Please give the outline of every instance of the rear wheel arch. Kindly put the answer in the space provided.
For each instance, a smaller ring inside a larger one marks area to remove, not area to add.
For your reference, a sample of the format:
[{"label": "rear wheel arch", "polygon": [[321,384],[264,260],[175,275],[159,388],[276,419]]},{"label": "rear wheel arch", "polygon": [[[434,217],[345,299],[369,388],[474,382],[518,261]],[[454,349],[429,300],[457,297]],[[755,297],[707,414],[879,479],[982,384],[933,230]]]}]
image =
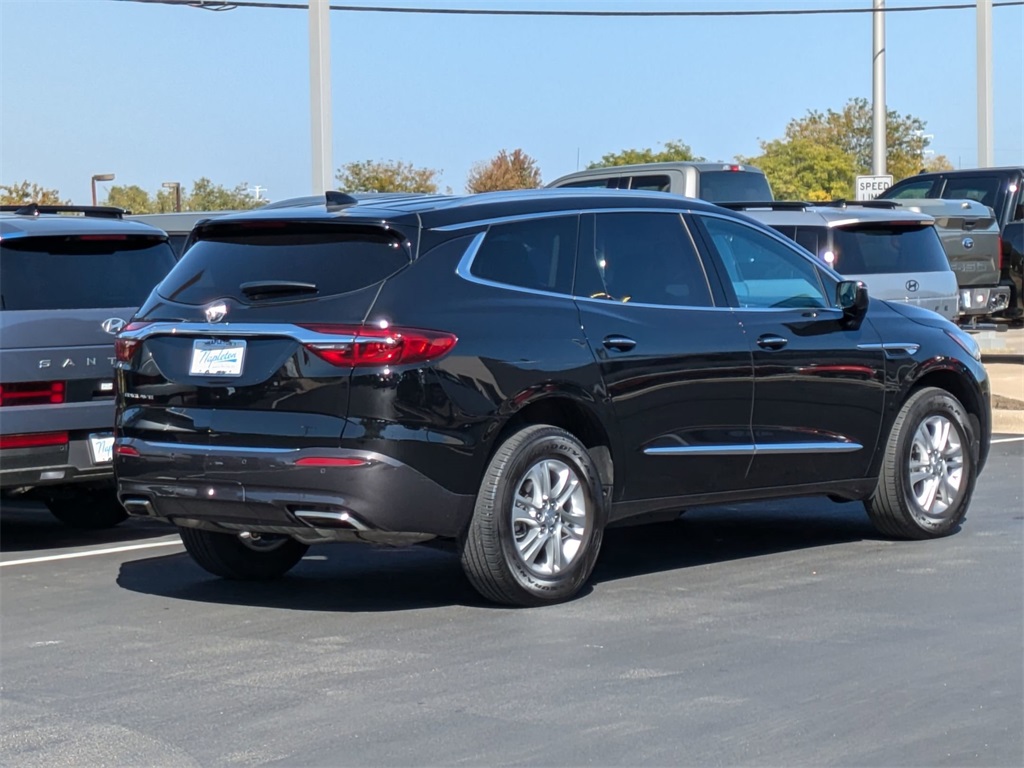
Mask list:
[{"label": "rear wheel arch", "polygon": [[597,414],[589,407],[578,399],[566,395],[545,397],[529,403],[520,409],[502,425],[495,435],[487,459],[488,463],[500,445],[512,434],[531,424],[545,424],[561,428],[573,435],[586,447],[599,471],[602,485],[611,488],[614,484],[614,463],[611,438]]}]

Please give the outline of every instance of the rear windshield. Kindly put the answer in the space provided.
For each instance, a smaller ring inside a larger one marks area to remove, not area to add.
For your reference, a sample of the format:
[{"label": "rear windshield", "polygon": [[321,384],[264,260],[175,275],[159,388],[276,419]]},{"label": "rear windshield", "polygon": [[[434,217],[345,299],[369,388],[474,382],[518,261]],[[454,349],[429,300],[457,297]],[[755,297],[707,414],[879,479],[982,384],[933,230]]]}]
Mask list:
[{"label": "rear windshield", "polygon": [[833,233],[833,247],[835,258],[831,265],[842,274],[857,275],[948,271],[950,266],[938,236],[933,226],[881,225],[857,225],[835,229]]},{"label": "rear windshield", "polygon": [[762,174],[745,171],[702,171],[699,175],[699,184],[698,197],[713,202],[748,202],[773,200],[772,195],[766,176]]},{"label": "rear windshield", "polygon": [[317,296],[334,295],[357,290],[382,281],[410,263],[409,248],[396,233],[375,227],[329,224],[270,222],[233,226],[220,226],[207,231],[187,251],[177,265],[160,285],[157,291],[165,298],[184,304],[204,304],[220,298],[232,297],[244,302],[249,300],[241,290],[241,284],[256,282],[304,283],[313,285]]},{"label": "rear windshield", "polygon": [[30,237],[6,239],[0,243],[0,307],[4,310],[47,310],[139,307],[155,286],[175,264],[172,248],[164,238],[148,237],[94,235],[96,236]]}]

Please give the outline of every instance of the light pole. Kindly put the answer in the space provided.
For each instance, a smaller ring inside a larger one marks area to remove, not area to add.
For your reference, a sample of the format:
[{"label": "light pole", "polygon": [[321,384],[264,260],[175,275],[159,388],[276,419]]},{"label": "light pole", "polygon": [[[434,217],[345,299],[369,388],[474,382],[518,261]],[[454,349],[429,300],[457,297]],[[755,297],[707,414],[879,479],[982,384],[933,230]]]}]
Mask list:
[{"label": "light pole", "polygon": [[115,179],[115,174],[109,173],[111,174],[96,174],[92,175],[91,180],[92,204],[94,206],[98,205],[97,200],[96,181],[111,181]]},{"label": "light pole", "polygon": [[178,182],[166,182],[162,183],[162,188],[174,189],[174,204],[176,212],[181,212],[181,184]]}]

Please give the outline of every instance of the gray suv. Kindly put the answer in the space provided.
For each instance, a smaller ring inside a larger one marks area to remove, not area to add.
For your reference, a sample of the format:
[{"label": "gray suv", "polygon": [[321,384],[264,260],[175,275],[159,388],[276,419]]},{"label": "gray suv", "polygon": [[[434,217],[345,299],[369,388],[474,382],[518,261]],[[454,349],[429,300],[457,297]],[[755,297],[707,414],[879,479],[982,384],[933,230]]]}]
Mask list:
[{"label": "gray suv", "polygon": [[113,525],[127,517],[114,492],[111,453],[114,417],[114,336],[176,261],[166,234],[145,224],[123,221],[120,208],[26,205],[0,207],[0,492],[4,500],[17,497],[43,501],[57,518],[74,526],[95,528]]}]

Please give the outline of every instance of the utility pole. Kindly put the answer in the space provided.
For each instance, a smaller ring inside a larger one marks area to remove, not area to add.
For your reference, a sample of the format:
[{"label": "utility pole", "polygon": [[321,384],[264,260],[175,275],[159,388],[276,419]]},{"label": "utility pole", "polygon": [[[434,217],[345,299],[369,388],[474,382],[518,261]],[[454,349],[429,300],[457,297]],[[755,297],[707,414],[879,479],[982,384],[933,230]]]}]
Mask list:
[{"label": "utility pole", "polygon": [[333,165],[332,152],[330,52],[329,0],[309,0],[309,39],[312,155],[312,185],[314,194],[322,194],[328,189],[333,187],[332,171]]},{"label": "utility pole", "polygon": [[977,42],[977,83],[978,167],[992,167],[994,163],[993,93],[992,88],[992,0],[977,0],[976,10]]},{"label": "utility pole", "polygon": [[873,52],[872,56],[873,68],[873,128],[872,151],[872,174],[877,176],[886,174],[887,158],[885,75],[885,0],[873,0]]}]

